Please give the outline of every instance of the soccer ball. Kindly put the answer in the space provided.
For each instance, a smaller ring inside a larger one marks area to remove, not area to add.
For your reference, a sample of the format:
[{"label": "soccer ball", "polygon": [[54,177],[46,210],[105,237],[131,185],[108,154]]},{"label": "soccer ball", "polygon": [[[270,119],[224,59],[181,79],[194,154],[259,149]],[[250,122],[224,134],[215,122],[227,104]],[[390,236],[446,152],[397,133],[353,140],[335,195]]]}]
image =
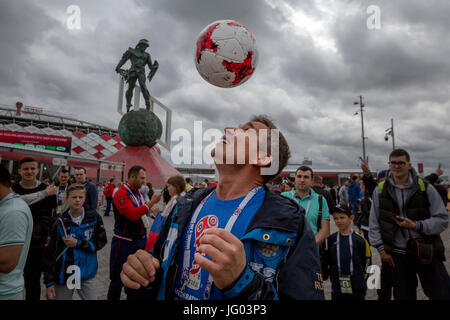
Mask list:
[{"label": "soccer ball", "polygon": [[257,64],[258,55],[256,45],[256,39],[250,30],[238,22],[230,20],[220,20],[210,24],[201,31],[197,39],[195,49],[195,64],[198,71],[203,78],[210,83],[216,86],[226,88],[235,87],[247,81],[254,72]]}]

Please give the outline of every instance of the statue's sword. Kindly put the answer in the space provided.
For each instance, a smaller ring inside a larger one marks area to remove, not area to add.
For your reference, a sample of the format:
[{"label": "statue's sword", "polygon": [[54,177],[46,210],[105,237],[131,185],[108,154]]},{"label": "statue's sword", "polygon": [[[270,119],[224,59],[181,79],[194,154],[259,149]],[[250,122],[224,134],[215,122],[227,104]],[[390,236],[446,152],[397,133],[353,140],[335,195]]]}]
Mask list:
[{"label": "statue's sword", "polygon": [[147,78],[148,78],[149,83],[150,82],[155,74],[159,66],[159,65],[158,61],[155,60],[153,64],[150,72]]}]

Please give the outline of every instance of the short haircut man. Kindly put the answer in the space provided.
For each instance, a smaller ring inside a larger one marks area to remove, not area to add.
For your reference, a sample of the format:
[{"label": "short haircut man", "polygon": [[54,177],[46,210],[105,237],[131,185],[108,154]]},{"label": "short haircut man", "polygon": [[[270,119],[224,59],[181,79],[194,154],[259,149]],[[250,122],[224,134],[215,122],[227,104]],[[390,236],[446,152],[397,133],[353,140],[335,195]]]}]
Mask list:
[{"label": "short haircut man", "polygon": [[98,206],[98,193],[96,185],[86,179],[86,168],[82,167],[76,167],[75,170],[75,179],[77,183],[83,183],[86,189],[86,198],[85,202],[83,206],[85,210],[89,210],[93,209],[96,210]]},{"label": "short haircut man", "polygon": [[[390,170],[386,176],[386,180],[380,183],[373,193],[369,222],[370,226],[369,235],[371,244],[379,251],[382,262],[382,274],[391,272],[395,275],[393,283],[395,300],[417,300],[417,275],[419,275],[424,292],[430,300],[450,300],[450,278],[443,262],[445,258],[445,248],[440,235],[448,226],[449,217],[446,209],[436,189],[421,179],[411,165],[409,154],[403,149],[396,149],[389,154],[389,162]],[[427,252],[426,248],[430,248],[431,243],[433,248]],[[383,276],[381,280],[383,290]]]},{"label": "short haircut man", "polygon": [[298,171],[307,171],[311,172],[311,178],[315,177],[314,176],[313,170],[310,167],[306,166],[300,166],[296,171],[296,175]]},{"label": "short haircut man", "polygon": [[130,168],[128,172],[128,181],[121,187],[117,190],[113,196],[113,207],[115,220],[114,229],[114,235],[111,243],[110,266],[110,283],[107,296],[107,300],[120,300],[120,297],[123,285],[120,279],[120,273],[122,270],[122,266],[129,256],[134,253],[139,249],[144,249],[147,238],[147,232],[145,227],[141,218],[160,200],[160,196],[156,196],[146,203],[141,188],[145,181],[145,168],[136,164]]},{"label": "short haircut man", "polygon": [[316,174],[313,178],[313,184],[315,185],[322,186],[322,181],[323,181],[321,176],[317,175]]},{"label": "short haircut man", "polygon": [[135,165],[130,168],[128,172],[128,178],[129,180],[132,176],[136,176],[136,178],[139,174],[139,173],[141,170],[145,171],[147,170],[143,167],[138,165]]},{"label": "short haircut man", "polygon": [[327,196],[323,195],[323,190],[319,187],[316,189],[312,187],[314,174],[312,169],[308,166],[300,166],[296,171],[295,183],[296,185],[295,190],[281,193],[281,195],[296,201],[300,206],[304,208],[306,212],[306,216],[315,235],[317,245],[322,244],[330,234],[330,221],[329,206],[327,200]]},{"label": "short haircut man", "polygon": [[[156,296],[160,299],[218,299],[265,300],[281,298],[300,299],[323,299],[319,260],[314,235],[305,217],[304,211],[296,202],[281,196],[263,186],[278,174],[275,170],[261,170],[265,168],[273,169],[272,163],[280,173],[284,167],[290,154],[288,145],[280,141],[275,145],[268,144],[268,150],[257,150],[249,142],[238,148],[245,155],[243,164],[234,152],[232,161],[223,161],[227,155],[227,145],[233,147],[234,142],[241,138],[248,139],[255,132],[257,137],[270,139],[267,130],[276,135],[277,128],[264,116],[256,116],[244,124],[223,129],[226,137],[211,150],[219,175],[217,186],[192,190],[184,197],[180,197],[162,229],[151,253],[140,250],[130,257],[123,268],[121,280],[128,288],[137,289],[154,282],[154,286],[138,291],[129,290],[129,296]],[[142,278],[137,279],[130,274],[136,274],[136,269],[142,270],[141,263],[149,268]],[[279,160],[271,157],[278,152]],[[270,267],[266,263],[267,259],[271,261]],[[236,205],[228,206],[236,200]],[[229,218],[240,216],[235,220]]]},{"label": "short haircut man", "polygon": [[259,115],[251,117],[250,122],[258,122],[263,124],[269,128],[267,138],[267,153],[271,155],[275,154],[272,149],[272,147],[278,147],[278,156],[279,154],[278,163],[278,168],[277,172],[271,175],[263,175],[264,183],[268,183],[279,175],[286,166],[291,155],[290,149],[288,143],[281,131],[278,131],[279,138],[278,141],[278,146],[272,146],[272,141],[271,137],[272,133],[272,130],[278,130],[278,129],[270,118],[266,115]]},{"label": "short haircut man", "polygon": [[19,168],[21,168],[21,166],[25,163],[35,162],[38,163],[38,161],[34,158],[30,156],[28,156],[21,158],[19,161]]},{"label": "short haircut man", "polygon": [[406,161],[410,162],[410,156],[408,152],[406,150],[402,149],[395,149],[390,153],[389,158],[390,160],[393,157],[400,157],[404,156],[406,157]]},{"label": "short haircut man", "polygon": [[75,170],[82,170],[85,175],[87,171],[86,172],[86,168],[82,167],[76,167]]},{"label": "short haircut man", "polygon": [[[42,265],[42,258],[43,248],[47,240],[48,232],[50,228],[53,211],[57,206],[56,196],[53,195],[29,205],[32,214],[34,226],[28,256],[24,270],[24,275],[26,294],[26,300],[40,300],[40,281]],[[37,180],[37,175],[39,171],[38,163],[36,159],[32,157],[27,156],[19,160],[19,173],[21,177],[21,181],[12,186],[13,191],[20,195],[28,195],[37,193],[45,190],[49,186]]]},{"label": "short haircut man", "polygon": [[19,300],[23,300],[24,282],[23,272],[29,249],[32,234],[33,222],[31,212],[28,206],[19,196],[15,194],[11,188],[11,180],[9,172],[3,165],[0,165],[0,300],[10,299]]}]

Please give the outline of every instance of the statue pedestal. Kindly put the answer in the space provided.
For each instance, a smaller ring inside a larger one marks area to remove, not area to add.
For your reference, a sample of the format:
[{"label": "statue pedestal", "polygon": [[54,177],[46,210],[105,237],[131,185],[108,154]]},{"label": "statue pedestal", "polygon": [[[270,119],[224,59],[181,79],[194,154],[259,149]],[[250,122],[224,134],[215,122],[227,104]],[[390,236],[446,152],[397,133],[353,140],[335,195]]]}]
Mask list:
[{"label": "statue pedestal", "polygon": [[168,178],[175,175],[181,175],[179,171],[177,170],[163,158],[161,157],[159,149],[156,145],[151,148],[147,146],[126,146],[110,156],[104,159],[104,160],[108,161],[121,162],[125,163],[124,173],[125,173],[125,182],[127,179],[128,170],[135,165],[140,165],[146,169],[146,182],[152,183],[153,187],[163,187],[167,181]]}]

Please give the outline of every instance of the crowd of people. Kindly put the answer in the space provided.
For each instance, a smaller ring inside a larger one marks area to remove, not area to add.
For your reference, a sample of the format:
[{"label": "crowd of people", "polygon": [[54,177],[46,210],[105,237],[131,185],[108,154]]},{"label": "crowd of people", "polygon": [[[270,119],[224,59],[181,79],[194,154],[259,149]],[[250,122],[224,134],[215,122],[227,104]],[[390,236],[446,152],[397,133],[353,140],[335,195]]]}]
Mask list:
[{"label": "crowd of people", "polygon": [[[59,170],[56,183],[38,181],[39,163],[33,157],[25,157],[19,161],[19,180],[12,182],[10,173],[3,165],[0,169],[0,299],[40,300],[42,275],[48,300],[71,300],[76,289],[82,299],[95,300],[97,296],[96,279],[98,268],[97,252],[110,244],[108,300],[119,300],[124,287],[127,299],[159,299],[198,300],[232,299],[253,300],[292,299],[321,300],[325,298],[323,280],[331,281],[332,300],[365,300],[367,289],[368,266],[372,265],[372,250],[378,251],[381,259],[381,287],[378,291],[379,300],[409,300],[417,298],[418,275],[425,294],[429,299],[450,299],[450,278],[444,264],[445,250],[440,234],[448,228],[448,186],[438,179],[443,173],[440,164],[435,173],[421,179],[412,167],[409,153],[402,149],[393,150],[388,157],[389,169],[381,171],[375,178],[370,169],[368,159],[361,159],[362,175],[349,177],[342,186],[324,185],[322,178],[307,166],[299,166],[293,180],[284,178],[278,185],[272,183],[286,166],[291,155],[288,143],[280,132],[278,147],[278,172],[264,175],[261,169],[272,165],[272,146],[255,154],[248,145],[242,147],[247,160],[245,164],[238,164],[236,153],[234,164],[216,163],[219,181],[195,183],[182,176],[171,176],[160,193],[148,181],[145,168],[136,164],[128,170],[126,182],[111,180],[96,185],[86,178],[86,168],[75,168],[73,179],[67,169]],[[223,141],[212,150],[213,158],[219,150],[225,160],[227,143],[234,143],[252,129],[259,137],[262,130],[278,129],[266,116],[256,116],[232,131],[228,126]],[[113,238],[108,240],[103,220],[112,214],[114,218]],[[73,273],[78,275],[79,285],[73,286]],[[331,216],[337,230],[331,235]],[[271,140],[270,134],[261,136]]]}]

